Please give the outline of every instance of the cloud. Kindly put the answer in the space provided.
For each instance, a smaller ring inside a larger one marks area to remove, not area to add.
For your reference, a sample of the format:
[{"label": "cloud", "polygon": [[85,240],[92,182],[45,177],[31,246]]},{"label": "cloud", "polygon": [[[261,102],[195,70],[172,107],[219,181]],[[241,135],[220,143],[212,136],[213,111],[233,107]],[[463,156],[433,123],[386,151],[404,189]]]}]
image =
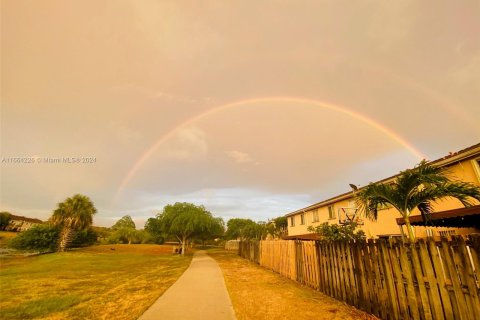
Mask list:
[{"label": "cloud", "polygon": [[[21,1],[2,1],[4,16],[2,35],[2,80],[1,156],[50,156],[94,155],[99,160],[94,165],[70,166],[1,166],[0,207],[17,209],[19,214],[48,217],[56,203],[75,193],[88,194],[99,208],[98,219],[140,212],[151,213],[147,207],[161,208],[162,202],[145,202],[136,195],[142,192],[171,196],[167,200],[195,200],[195,190],[237,188],[219,192],[205,203],[219,214],[264,218],[259,212],[287,212],[307,204],[310,199],[288,202],[299,194],[310,194],[314,202],[349,190],[348,183],[363,184],[412,166],[417,160],[399,145],[378,131],[344,114],[302,104],[265,102],[233,108],[216,108],[221,105],[240,100],[279,95],[302,97],[338,104],[371,118],[399,134],[432,159],[477,142],[478,129],[467,124],[480,122],[478,109],[480,76],[479,39],[480,22],[474,1],[437,6],[433,0],[421,2],[409,0],[375,5],[361,1],[346,6],[341,2],[318,1],[299,6],[295,2],[211,1],[202,7],[193,2],[146,1],[120,4],[32,2],[27,10]],[[115,210],[106,211],[122,180],[156,141],[190,119],[195,119],[195,126],[175,131],[141,167],[125,188]],[[278,195],[278,199],[248,194],[250,188]],[[433,115],[436,121],[424,121]]]},{"label": "cloud", "polygon": [[168,147],[167,154],[166,152],[168,158],[178,160],[185,160],[194,159],[205,158],[208,152],[208,144],[206,139],[206,135],[204,131],[196,127],[190,127],[186,128],[183,128],[178,131],[175,137]]},{"label": "cloud", "polygon": [[154,217],[156,213],[161,212],[163,207],[168,204],[172,204],[176,202],[189,202],[198,205],[203,205],[216,216],[220,216],[227,220],[236,217],[249,218],[259,221],[264,221],[287,213],[310,204],[313,200],[310,195],[301,193],[285,194],[272,193],[262,190],[250,188],[207,188],[197,190],[192,192],[180,194],[163,194],[144,192],[138,194],[136,200],[143,204],[143,207],[128,208],[128,203],[124,207],[124,212],[120,214],[116,211],[115,216],[118,217],[124,214],[130,214],[139,227],[150,217]]},{"label": "cloud", "polygon": [[229,151],[225,152],[229,158],[233,159],[236,163],[241,163],[239,164],[248,163],[252,163],[253,161],[252,157],[247,153],[235,150],[231,150],[233,151]]}]

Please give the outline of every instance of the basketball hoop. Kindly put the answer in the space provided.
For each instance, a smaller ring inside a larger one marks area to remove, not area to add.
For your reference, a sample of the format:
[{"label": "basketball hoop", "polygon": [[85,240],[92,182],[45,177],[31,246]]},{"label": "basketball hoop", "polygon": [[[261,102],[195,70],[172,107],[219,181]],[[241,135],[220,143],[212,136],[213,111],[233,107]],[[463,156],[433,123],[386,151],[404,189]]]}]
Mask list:
[{"label": "basketball hoop", "polygon": [[358,208],[353,207],[343,207],[338,209],[339,224],[344,225],[355,223],[358,225],[363,225],[364,223],[363,219],[357,215],[358,211]]}]

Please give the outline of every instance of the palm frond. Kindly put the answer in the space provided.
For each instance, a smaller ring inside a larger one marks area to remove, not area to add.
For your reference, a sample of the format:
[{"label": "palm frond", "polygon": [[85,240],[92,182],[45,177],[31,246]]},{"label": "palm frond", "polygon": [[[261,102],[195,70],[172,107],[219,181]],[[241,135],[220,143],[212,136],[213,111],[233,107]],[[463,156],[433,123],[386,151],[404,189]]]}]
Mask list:
[{"label": "palm frond", "polygon": [[438,187],[439,192],[443,193],[445,197],[451,197],[455,198],[461,202],[465,207],[468,207],[474,205],[473,199],[480,201],[480,188],[470,183],[464,182],[448,182]]},{"label": "palm frond", "polygon": [[447,197],[452,197],[457,199],[465,206],[470,206],[474,204],[474,199],[480,201],[480,188],[470,183],[454,181],[450,179],[450,173],[447,169],[433,166],[424,160],[412,169],[402,171],[393,182],[386,184],[377,183],[376,185],[372,183],[360,189],[356,194],[356,202],[361,211],[369,218],[376,219],[378,215],[378,210],[381,205],[389,204],[396,208],[405,218],[411,213],[413,209],[418,208],[426,223],[431,222],[430,216],[433,211],[432,204]]},{"label": "palm frond", "polygon": [[425,225],[433,225],[431,217],[431,213],[433,212],[433,209],[430,201],[426,200],[417,205],[417,207],[421,214]]},{"label": "palm frond", "polygon": [[379,207],[389,204],[395,207],[399,206],[396,197],[396,185],[380,184],[374,184],[372,183],[362,189],[356,196],[355,200],[357,205],[362,213],[368,218],[372,220],[376,220],[378,216],[378,211]]}]

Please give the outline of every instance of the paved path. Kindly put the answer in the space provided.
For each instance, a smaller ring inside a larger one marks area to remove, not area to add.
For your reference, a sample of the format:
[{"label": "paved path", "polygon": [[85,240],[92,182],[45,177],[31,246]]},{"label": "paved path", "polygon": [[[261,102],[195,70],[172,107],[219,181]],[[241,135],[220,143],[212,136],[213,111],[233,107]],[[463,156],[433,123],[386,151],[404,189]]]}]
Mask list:
[{"label": "paved path", "polygon": [[199,251],[195,253],[190,266],[178,280],[137,320],[193,320],[197,319],[206,320],[232,320],[236,319],[229,295],[226,288],[222,272],[215,260],[207,255],[204,251]]}]

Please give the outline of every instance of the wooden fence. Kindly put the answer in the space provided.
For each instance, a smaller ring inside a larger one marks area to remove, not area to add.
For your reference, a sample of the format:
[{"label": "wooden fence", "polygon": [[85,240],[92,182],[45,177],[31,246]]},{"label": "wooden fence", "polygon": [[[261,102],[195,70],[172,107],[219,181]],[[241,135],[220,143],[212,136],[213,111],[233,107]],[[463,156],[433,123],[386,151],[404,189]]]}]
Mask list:
[{"label": "wooden fence", "polygon": [[302,241],[286,240],[251,242],[241,242],[238,252],[241,256],[277,272],[288,278],[299,282],[356,307],[384,319],[480,319],[480,237],[471,236],[467,241],[460,237],[453,237],[451,241],[444,238],[440,241],[420,239],[414,244],[404,243],[398,239],[355,242]]},{"label": "wooden fence", "polygon": [[239,248],[240,241],[238,240],[228,240],[230,241],[226,241],[225,245],[225,249],[229,251],[234,251],[238,252]]},{"label": "wooden fence", "polygon": [[239,245],[239,247],[238,254],[242,257],[247,259],[258,264],[259,264],[260,260],[260,242],[258,241],[241,241]]}]

